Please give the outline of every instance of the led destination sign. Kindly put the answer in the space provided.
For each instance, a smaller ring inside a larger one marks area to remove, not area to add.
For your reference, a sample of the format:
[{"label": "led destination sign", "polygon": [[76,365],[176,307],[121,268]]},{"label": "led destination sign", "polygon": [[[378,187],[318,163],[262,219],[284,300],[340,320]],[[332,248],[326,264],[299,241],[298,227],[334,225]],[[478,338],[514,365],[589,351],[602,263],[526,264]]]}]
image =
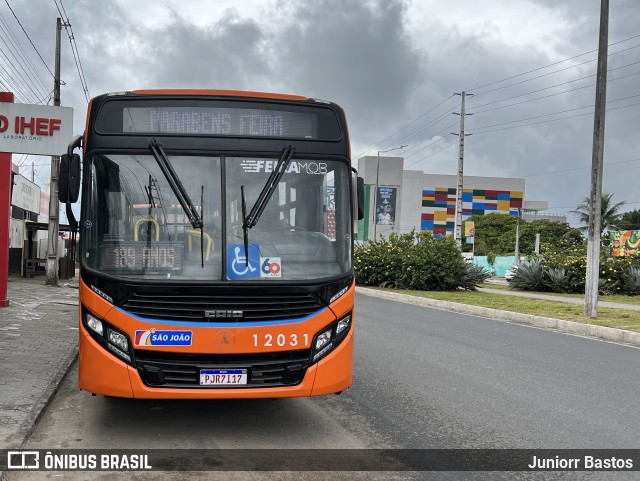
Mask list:
[{"label": "led destination sign", "polygon": [[183,106],[179,107],[132,107],[123,109],[123,132],[130,133],[152,133],[241,136],[301,138],[311,139],[316,138],[316,115],[312,114],[276,110],[272,110],[208,107],[196,107]]},{"label": "led destination sign", "polygon": [[150,246],[143,242],[129,243],[107,244],[101,245],[102,259],[101,265],[103,270],[160,271],[175,271],[182,270],[183,246],[170,243],[155,243]]},{"label": "led destination sign", "polygon": [[96,109],[95,134],[157,135],[178,136],[186,135],[203,136],[221,136],[255,138],[282,138],[305,140],[339,141],[344,138],[336,112],[330,107],[313,102],[296,103],[204,98],[196,99],[115,97],[108,99]]}]

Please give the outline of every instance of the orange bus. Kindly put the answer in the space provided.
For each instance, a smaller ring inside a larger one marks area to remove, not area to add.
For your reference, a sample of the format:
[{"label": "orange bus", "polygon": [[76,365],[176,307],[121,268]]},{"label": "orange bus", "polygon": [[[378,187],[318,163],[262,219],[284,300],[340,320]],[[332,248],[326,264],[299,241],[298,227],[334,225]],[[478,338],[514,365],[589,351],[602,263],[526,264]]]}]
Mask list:
[{"label": "orange bus", "polygon": [[212,90],[144,90],[101,95],[90,101],[84,135],[74,139],[61,161],[59,197],[72,217],[71,204],[81,199],[79,226],[80,240],[79,388],[94,394],[134,398],[268,398],[322,395],[341,392],[352,384],[354,301],[353,245],[357,220],[362,214],[362,181],[351,167],[349,138],[344,111],[332,102],[292,95]]}]

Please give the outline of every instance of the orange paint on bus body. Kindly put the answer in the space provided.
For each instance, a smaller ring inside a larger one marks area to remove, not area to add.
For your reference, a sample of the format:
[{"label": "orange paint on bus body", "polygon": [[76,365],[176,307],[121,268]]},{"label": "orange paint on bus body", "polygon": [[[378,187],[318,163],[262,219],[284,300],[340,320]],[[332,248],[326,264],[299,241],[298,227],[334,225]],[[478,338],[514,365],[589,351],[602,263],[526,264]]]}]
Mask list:
[{"label": "orange paint on bus body", "polygon": [[[348,388],[352,382],[353,336],[353,305],[355,294],[355,284],[342,296],[328,307],[309,319],[296,323],[265,326],[245,325],[238,323],[238,327],[216,327],[208,323],[198,323],[203,327],[196,327],[196,323],[177,322],[169,324],[132,316],[113,306],[81,282],[80,287],[80,297],[87,312],[105,321],[128,336],[129,342],[135,343],[136,333],[153,329],[190,332],[192,337],[191,346],[161,346],[135,345],[134,350],[139,353],[145,352],[208,355],[272,353],[310,349],[314,335],[338,319],[352,312],[350,331],[338,346],[318,362],[309,366],[301,382],[297,385],[276,387],[218,387],[172,388],[147,386],[143,381],[139,371],[110,352],[90,335],[84,323],[80,320],[80,351],[79,388],[92,393],[119,397],[183,399],[222,398],[267,398],[312,396],[336,393]],[[220,338],[225,335],[230,344],[221,343]],[[243,365],[243,361],[238,361],[239,367]],[[215,365],[215,357],[210,362]]]}]

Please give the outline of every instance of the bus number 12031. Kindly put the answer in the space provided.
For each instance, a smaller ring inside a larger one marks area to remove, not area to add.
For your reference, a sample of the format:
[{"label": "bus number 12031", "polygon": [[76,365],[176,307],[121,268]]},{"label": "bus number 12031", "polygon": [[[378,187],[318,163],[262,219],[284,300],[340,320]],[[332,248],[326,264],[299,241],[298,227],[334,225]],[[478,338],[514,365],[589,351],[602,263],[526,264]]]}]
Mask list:
[{"label": "bus number 12031", "polygon": [[296,334],[291,334],[287,335],[283,334],[271,335],[273,334],[265,334],[261,336],[257,334],[253,334],[253,343],[254,347],[271,347],[275,346],[280,347],[288,346],[293,347],[301,347],[306,348],[309,344],[309,336],[307,333],[300,336]]}]

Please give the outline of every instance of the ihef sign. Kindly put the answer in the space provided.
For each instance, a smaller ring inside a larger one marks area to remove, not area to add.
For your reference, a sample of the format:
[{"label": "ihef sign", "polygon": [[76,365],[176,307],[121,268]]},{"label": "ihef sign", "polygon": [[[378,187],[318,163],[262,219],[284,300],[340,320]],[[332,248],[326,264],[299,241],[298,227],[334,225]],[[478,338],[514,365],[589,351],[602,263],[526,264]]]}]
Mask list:
[{"label": "ihef sign", "polygon": [[58,107],[11,103],[0,103],[0,152],[5,152],[44,155],[61,155],[66,152],[67,147],[73,136],[73,109],[69,107]]}]

